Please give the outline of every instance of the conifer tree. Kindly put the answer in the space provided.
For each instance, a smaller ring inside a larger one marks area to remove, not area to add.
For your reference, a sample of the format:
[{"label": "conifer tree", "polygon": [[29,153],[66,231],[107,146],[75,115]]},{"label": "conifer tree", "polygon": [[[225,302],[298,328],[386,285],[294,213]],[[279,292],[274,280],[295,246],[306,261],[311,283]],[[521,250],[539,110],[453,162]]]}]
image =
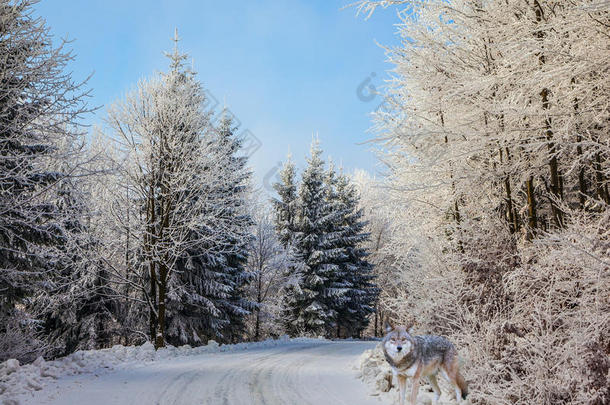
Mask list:
[{"label": "conifer tree", "polygon": [[251,173],[247,166],[247,157],[239,155],[243,140],[237,137],[236,129],[230,116],[224,111],[217,133],[217,142],[225,160],[226,177],[218,193],[224,195],[225,205],[223,220],[226,227],[230,227],[231,231],[225,234],[226,238],[223,242],[222,248],[225,252],[219,263],[223,264],[221,272],[225,274],[231,285],[227,300],[223,304],[227,322],[221,331],[222,336],[225,341],[237,342],[243,336],[245,329],[245,318],[257,305],[246,297],[245,287],[252,277],[246,267],[248,256],[248,245],[253,236],[250,229],[254,223],[247,208],[248,189]]},{"label": "conifer tree", "polygon": [[275,212],[275,227],[278,239],[286,249],[292,243],[296,229],[296,224],[298,211],[298,198],[296,180],[296,168],[289,155],[287,161],[282,168],[280,172],[280,181],[274,184],[273,187],[278,194],[279,198],[272,200]]},{"label": "conifer tree", "polygon": [[333,323],[327,325],[327,333],[339,336],[340,332],[340,325],[338,321],[339,312],[347,305],[348,296],[346,294],[351,285],[342,272],[343,270],[342,265],[347,259],[345,247],[343,218],[347,213],[338,193],[339,178],[335,169],[334,164],[330,160],[329,165],[324,177],[324,190],[325,210],[324,214],[325,220],[325,234],[324,238],[327,246],[333,249],[333,253],[330,265],[332,270],[330,274],[325,295],[325,300],[327,304],[333,310]]},{"label": "conifer tree", "polygon": [[[22,325],[33,325],[30,314],[24,312],[23,302],[46,287],[50,276],[58,274],[66,256],[67,225],[70,215],[57,204],[58,186],[60,181],[68,179],[72,173],[51,169],[57,161],[75,161],[80,155],[80,149],[62,149],[58,146],[69,140],[78,140],[81,135],[77,128],[78,119],[87,111],[81,84],[74,82],[64,69],[73,56],[64,49],[64,43],[56,49],[43,19],[32,17],[32,5],[36,2],[29,0],[0,1],[0,70],[2,78],[0,84],[0,342],[7,336],[15,337],[9,355],[25,360],[17,347],[25,347],[32,338],[26,335],[33,330]],[[20,330],[9,330],[14,327]]]},{"label": "conifer tree", "polygon": [[[35,294],[33,299],[28,301],[26,308],[40,321],[41,329],[39,335],[46,345],[45,354],[51,357],[63,356],[78,350],[90,350],[109,346],[117,309],[116,295],[109,283],[108,271],[103,261],[89,258],[89,253],[98,241],[87,224],[90,216],[90,201],[79,190],[79,184],[68,177],[59,181],[56,204],[59,209],[67,214],[63,223],[65,232],[62,258],[56,264],[56,271],[50,274],[43,289],[39,289]],[[71,171],[65,162],[60,165],[63,173]]]},{"label": "conifer tree", "polygon": [[340,264],[339,277],[346,288],[340,305],[337,309],[337,319],[338,331],[344,330],[346,336],[357,337],[368,324],[368,316],[373,313],[378,294],[378,289],[374,283],[373,265],[367,261],[368,252],[364,249],[363,244],[369,239],[369,234],[363,231],[367,223],[363,219],[363,210],[359,206],[359,196],[354,186],[346,175],[342,174],[338,177],[336,195],[339,207],[337,211],[341,213],[341,219],[339,225],[339,231],[342,235],[339,239],[341,248],[345,258]]},{"label": "conifer tree", "polygon": [[[234,294],[243,276],[231,255],[240,255],[244,232],[240,226],[245,222],[240,212],[243,206],[243,163],[239,166],[233,154],[233,145],[222,141],[222,136],[211,130],[210,113],[205,112],[206,96],[193,71],[184,65],[185,56],[176,47],[170,57],[170,72],[140,83],[138,88],[110,110],[109,122],[121,140],[130,164],[123,167],[124,182],[133,192],[132,198],[142,203],[142,210],[137,231],[141,244],[137,269],[143,283],[136,285],[148,307],[150,337],[158,348],[164,346],[168,336],[173,342],[198,341],[197,333],[214,333],[228,323],[226,310],[241,311]],[[220,299],[220,303],[210,300],[206,290]],[[214,317],[205,317],[205,310]]]},{"label": "conifer tree", "polygon": [[325,198],[324,175],[324,163],[321,157],[322,152],[317,141],[313,141],[311,148],[311,155],[308,159],[308,166],[302,175],[302,179],[299,189],[299,210],[294,245],[294,251],[296,263],[287,294],[287,303],[285,313],[286,328],[289,333],[294,334],[302,333],[315,334],[324,333],[334,317],[334,310],[329,306],[327,297],[329,284],[335,270],[333,260],[336,252],[326,239],[329,209]]},{"label": "conifer tree", "polygon": [[[247,260],[247,245],[251,237],[250,228],[252,221],[246,209],[246,200],[250,173],[246,166],[247,158],[239,155],[241,140],[235,136],[236,129],[230,117],[224,111],[217,129],[210,128],[206,135],[209,151],[216,156],[213,160],[220,170],[218,179],[211,178],[205,186],[207,193],[197,198],[206,198],[203,210],[209,209],[210,216],[193,231],[192,237],[199,242],[190,247],[178,262],[178,276],[174,281],[173,293],[168,304],[168,341],[174,345],[185,344],[197,345],[208,339],[227,341],[236,341],[244,333],[244,319],[256,306],[245,297],[244,286],[251,279],[245,268]],[[210,244],[206,242],[211,234],[223,230]],[[219,203],[223,209],[218,211]]]}]

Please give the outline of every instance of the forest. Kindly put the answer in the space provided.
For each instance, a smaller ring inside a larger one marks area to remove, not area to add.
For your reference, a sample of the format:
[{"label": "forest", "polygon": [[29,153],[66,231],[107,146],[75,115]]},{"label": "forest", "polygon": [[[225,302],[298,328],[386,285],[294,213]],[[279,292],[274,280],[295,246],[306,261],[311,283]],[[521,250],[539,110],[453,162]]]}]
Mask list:
[{"label": "forest", "polygon": [[371,239],[381,241],[379,253],[374,253],[381,293],[379,305],[385,317],[391,314],[421,330],[451,337],[465,353],[468,379],[472,381],[472,402],[486,404],[607,404],[610,400],[610,197],[610,91],[608,77],[610,66],[610,9],[607,1],[459,1],[383,1],[359,1],[354,5],[361,16],[370,18],[378,8],[395,8],[401,45],[385,50],[394,67],[383,93],[385,102],[373,113],[379,154],[388,174],[375,191],[368,180],[363,197],[372,214],[367,217],[375,227]]},{"label": "forest", "polygon": [[384,48],[392,69],[378,95],[384,100],[372,113],[372,144],[383,172],[349,171],[324,156],[320,140],[314,136],[303,170],[288,155],[273,186],[273,198],[263,198],[254,190],[252,169],[231,113],[209,111],[206,91],[175,34],[164,72],[142,72],[142,79],[104,111],[105,127],[84,127],[80,120],[95,109],[87,104],[88,82],[73,79],[69,67],[74,57],[66,41],[56,45],[44,18],[36,17],[34,0],[0,0],[0,362],[13,358],[27,364],[42,356],[50,360],[84,350],[151,343],[156,347],[259,341],[284,335],[336,339],[381,337],[384,320],[411,326],[419,333],[445,335],[458,347],[474,404],[574,404],[605,405],[610,399],[610,2],[595,0],[413,0],[360,0],[345,9],[366,21],[384,9],[394,10],[399,44]]},{"label": "forest", "polygon": [[75,82],[66,71],[72,56],[64,43],[55,48],[44,19],[34,17],[33,0],[2,1],[1,61],[2,67],[0,228],[0,360],[15,359],[27,364],[42,355],[50,359],[83,350],[152,342],[156,348],[187,345],[198,346],[213,341],[232,343],[289,335],[296,336],[359,337],[367,326],[378,294],[365,242],[369,239],[353,180],[332,164],[326,169],[318,139],[313,141],[309,166],[298,180],[295,166],[286,165],[286,182],[277,183],[278,199],[263,202],[253,191],[251,170],[233,119],[225,109],[219,115],[209,110],[206,92],[179,47],[177,30],[166,70],[142,79],[125,95],[107,108],[106,129],[83,127],[78,119],[92,111],[86,102],[87,82]]}]

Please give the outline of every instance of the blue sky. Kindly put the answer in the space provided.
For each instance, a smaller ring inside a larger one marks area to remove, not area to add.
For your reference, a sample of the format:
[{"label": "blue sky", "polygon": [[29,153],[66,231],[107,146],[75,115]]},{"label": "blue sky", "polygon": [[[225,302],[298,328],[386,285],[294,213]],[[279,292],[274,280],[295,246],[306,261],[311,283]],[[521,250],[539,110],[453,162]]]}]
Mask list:
[{"label": "blue sky", "polygon": [[376,158],[363,143],[373,136],[366,131],[371,125],[369,114],[381,101],[380,97],[365,102],[357,96],[358,86],[369,77],[374,85],[381,86],[391,66],[385,62],[384,50],[376,44],[392,45],[398,42],[395,34],[397,18],[394,10],[379,10],[369,21],[355,15],[354,9],[340,10],[350,0],[245,0],[229,1],[205,0],[43,0],[36,6],[36,14],[45,18],[54,35],[75,40],[69,45],[77,57],[70,67],[75,79],[82,79],[93,73],[89,85],[94,92],[90,104],[104,106],[87,120],[92,124],[102,123],[108,105],[134,86],[139,79],[167,69],[168,63],[162,52],[171,50],[174,28],[178,28],[181,49],[192,57],[199,78],[212,95],[226,104],[241,123],[241,130],[247,129],[261,142],[261,146],[251,157],[250,163],[255,171],[255,183],[260,186],[263,180],[290,151],[301,168],[314,132],[318,134],[325,152],[349,171],[359,167],[373,172],[377,170]]}]

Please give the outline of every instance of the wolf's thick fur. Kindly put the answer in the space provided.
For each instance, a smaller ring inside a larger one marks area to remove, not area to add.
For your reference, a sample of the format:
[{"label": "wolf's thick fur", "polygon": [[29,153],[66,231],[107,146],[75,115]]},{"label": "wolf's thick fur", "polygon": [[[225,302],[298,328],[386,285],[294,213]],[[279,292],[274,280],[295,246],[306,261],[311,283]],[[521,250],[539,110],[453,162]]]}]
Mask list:
[{"label": "wolf's thick fur", "polygon": [[406,396],[406,377],[413,377],[413,386],[410,399],[412,405],[416,405],[416,400],[419,387],[419,380],[427,377],[435,393],[434,405],[438,403],[441,393],[436,376],[439,372],[454,387],[458,404],[461,399],[465,399],[468,393],[467,385],[459,370],[457,352],[453,344],[443,337],[430,335],[414,336],[404,327],[394,327],[387,322],[385,326],[386,333],[382,344],[385,357],[392,368],[394,375],[398,380],[400,391],[400,405],[404,405]]}]

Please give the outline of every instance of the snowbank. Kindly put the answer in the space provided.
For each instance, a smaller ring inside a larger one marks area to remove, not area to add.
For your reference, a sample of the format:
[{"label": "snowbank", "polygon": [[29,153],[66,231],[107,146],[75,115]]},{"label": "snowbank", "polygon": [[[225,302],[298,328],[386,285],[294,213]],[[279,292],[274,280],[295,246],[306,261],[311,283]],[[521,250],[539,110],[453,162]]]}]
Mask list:
[{"label": "snowbank", "polygon": [[383,392],[388,392],[392,387],[392,372],[390,367],[384,359],[380,343],[373,349],[365,351],[359,358],[357,367],[360,371],[359,378],[372,387],[373,391],[371,395],[379,395]]},{"label": "snowbank", "polygon": [[184,356],[194,356],[209,353],[229,352],[270,347],[291,343],[300,343],[319,342],[319,339],[300,338],[290,339],[286,336],[276,340],[268,340],[260,342],[249,342],[230,345],[220,345],[214,341],[210,341],[207,345],[194,348],[187,345],[179,347],[169,346],[156,351],[151,343],[146,343],[140,346],[127,346],[117,345],[109,349],[83,351],[79,351],[63,358],[52,361],[45,361],[41,356],[31,364],[20,365],[18,360],[10,359],[0,364],[0,404],[5,405],[16,405],[20,402],[13,398],[24,393],[41,390],[46,384],[63,376],[92,373],[99,374],[116,369],[144,365],[159,360],[176,358]]},{"label": "snowbank", "polygon": [[[372,396],[379,396],[383,403],[388,404],[398,404],[398,382],[393,380],[392,370],[386,361],[383,354],[381,342],[373,349],[367,350],[360,356],[357,366],[359,370],[359,377],[369,386]],[[422,381],[423,383],[419,390],[417,403],[423,405],[429,405],[433,403],[434,395],[431,387],[426,381]],[[439,378],[442,394],[439,404],[455,404],[453,391],[443,379]],[[407,379],[407,399],[411,389],[411,380]],[[469,404],[468,400],[460,402],[462,404]]]}]

